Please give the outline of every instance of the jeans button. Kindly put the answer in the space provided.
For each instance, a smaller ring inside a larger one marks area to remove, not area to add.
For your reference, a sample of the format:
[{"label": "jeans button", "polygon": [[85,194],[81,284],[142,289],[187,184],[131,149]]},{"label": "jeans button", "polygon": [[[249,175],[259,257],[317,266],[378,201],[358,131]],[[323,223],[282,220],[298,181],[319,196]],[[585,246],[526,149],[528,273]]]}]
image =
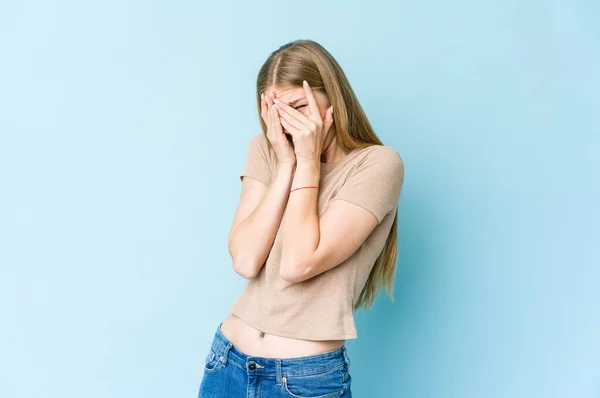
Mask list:
[{"label": "jeans button", "polygon": [[252,362],[248,364],[248,368],[251,370],[254,370],[256,368],[256,364],[253,362]]}]

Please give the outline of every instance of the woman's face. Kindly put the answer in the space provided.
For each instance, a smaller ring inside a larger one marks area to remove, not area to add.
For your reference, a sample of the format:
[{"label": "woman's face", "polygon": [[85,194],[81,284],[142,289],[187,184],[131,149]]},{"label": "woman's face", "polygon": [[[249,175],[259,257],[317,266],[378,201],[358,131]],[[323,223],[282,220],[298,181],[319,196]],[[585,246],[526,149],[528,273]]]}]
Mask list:
[{"label": "woman's face", "polygon": [[[283,88],[273,87],[269,87],[265,90],[265,94],[271,95],[273,98],[277,98],[295,109],[307,117],[310,115],[310,110],[309,105],[304,88],[302,87],[289,87]],[[321,119],[325,118],[327,109],[329,108],[330,104],[329,100],[326,94],[319,90],[311,90],[317,102]],[[283,127],[283,131],[288,135],[290,133]],[[271,90],[275,91],[275,97],[272,96]]]}]

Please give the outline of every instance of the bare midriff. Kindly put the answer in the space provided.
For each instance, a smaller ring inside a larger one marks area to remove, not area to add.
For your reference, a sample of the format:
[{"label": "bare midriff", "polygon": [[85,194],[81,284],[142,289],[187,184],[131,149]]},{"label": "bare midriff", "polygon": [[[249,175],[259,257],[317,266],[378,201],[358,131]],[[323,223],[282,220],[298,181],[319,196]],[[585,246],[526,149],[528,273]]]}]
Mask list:
[{"label": "bare midriff", "polygon": [[345,340],[307,340],[283,337],[267,333],[259,330],[249,325],[236,316],[230,313],[221,325],[221,331],[225,337],[231,341],[239,350],[248,355],[269,358],[289,358],[314,355],[334,350],[340,347],[344,344]]}]

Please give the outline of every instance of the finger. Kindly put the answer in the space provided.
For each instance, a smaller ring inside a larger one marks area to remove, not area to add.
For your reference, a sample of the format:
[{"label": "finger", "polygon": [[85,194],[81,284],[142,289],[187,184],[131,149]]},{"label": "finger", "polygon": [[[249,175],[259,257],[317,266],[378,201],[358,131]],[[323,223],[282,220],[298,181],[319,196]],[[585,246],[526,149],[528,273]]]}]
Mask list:
[{"label": "finger", "polygon": [[309,108],[311,113],[311,115],[319,115],[320,117],[320,113],[316,99],[313,93],[311,88],[306,80],[304,80],[303,83],[304,90],[309,104]]},{"label": "finger", "polygon": [[272,89],[271,91],[265,92],[265,99],[266,99],[268,104],[270,109],[273,105],[275,103],[273,102],[275,98],[276,98],[275,93]]},{"label": "finger", "polygon": [[279,116],[278,111],[276,107],[272,107],[272,112],[273,112],[272,116],[274,128],[274,130],[277,134],[278,137],[282,137],[284,135],[283,128],[281,122],[281,120]]},{"label": "finger", "polygon": [[293,118],[299,121],[300,122],[307,124],[310,120],[310,119],[300,112],[279,99],[274,99],[274,103],[278,106],[280,110],[286,113]]},{"label": "finger", "polygon": [[[272,101],[273,98],[270,96],[268,96],[269,110],[268,109],[270,123],[269,124],[269,129],[273,137],[273,141],[275,142],[284,137],[283,127],[281,125],[277,111]],[[274,92],[271,93],[274,95]]]},{"label": "finger", "polygon": [[296,136],[300,134],[301,132],[288,122],[284,119],[280,118],[280,121],[283,127],[289,132],[291,136]]},{"label": "finger", "polygon": [[[306,124],[303,123],[294,118],[285,112],[279,112],[280,120],[281,119],[282,119],[286,120],[289,124],[294,126],[296,129],[301,130],[307,127]],[[279,111],[280,109],[278,105],[274,105],[274,109],[275,107]]]},{"label": "finger", "polygon": [[274,97],[275,93],[273,91],[269,92],[271,93],[265,94],[266,101],[268,106],[268,110],[271,115],[272,115],[272,112],[271,112],[274,105]]}]

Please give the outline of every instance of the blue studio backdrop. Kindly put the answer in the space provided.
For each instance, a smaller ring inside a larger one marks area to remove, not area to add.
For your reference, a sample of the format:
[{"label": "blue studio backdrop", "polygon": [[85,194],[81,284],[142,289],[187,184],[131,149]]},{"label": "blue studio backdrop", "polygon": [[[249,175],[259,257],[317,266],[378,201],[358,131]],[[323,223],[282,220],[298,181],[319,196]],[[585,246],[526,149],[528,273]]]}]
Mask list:
[{"label": "blue studio backdrop", "polygon": [[33,0],[0,4],[0,397],[11,398],[195,397],[202,374],[203,361],[215,331],[246,282],[233,271],[226,240],[241,188],[239,177],[249,140],[260,132],[254,94],[257,71],[272,50],[294,39],[312,39],[324,45],[341,64],[379,137],[403,156],[406,175],[399,209],[399,253],[394,303],[383,292],[371,310],[356,312],[359,339],[347,341],[355,397],[468,398],[600,398],[600,160],[600,5],[593,1],[382,1],[280,2],[116,1],[90,2]]}]

